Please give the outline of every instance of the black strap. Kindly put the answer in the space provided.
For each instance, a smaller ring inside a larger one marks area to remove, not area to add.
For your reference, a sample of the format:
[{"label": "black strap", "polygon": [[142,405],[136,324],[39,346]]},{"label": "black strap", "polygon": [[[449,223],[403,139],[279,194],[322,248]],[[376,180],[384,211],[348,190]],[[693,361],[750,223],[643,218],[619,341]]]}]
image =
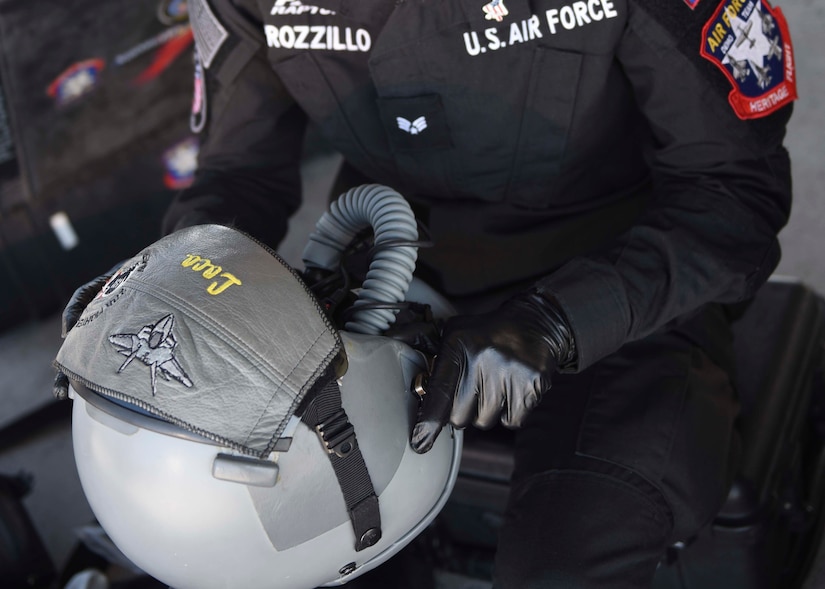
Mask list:
[{"label": "black strap", "polygon": [[378,500],[367,468],[357,443],[354,427],[350,424],[342,406],[340,389],[337,381],[333,374],[309,403],[301,418],[304,423],[314,428],[327,452],[340,486],[350,517],[356,538],[355,549],[359,551],[374,545],[381,537],[381,526]]}]

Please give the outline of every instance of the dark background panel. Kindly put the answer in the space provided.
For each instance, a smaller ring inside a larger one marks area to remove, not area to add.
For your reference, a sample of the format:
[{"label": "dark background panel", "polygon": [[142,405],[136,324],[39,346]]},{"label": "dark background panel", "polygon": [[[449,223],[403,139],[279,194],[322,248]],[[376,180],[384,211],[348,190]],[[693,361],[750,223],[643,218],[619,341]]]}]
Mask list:
[{"label": "dark background panel", "polygon": [[[193,139],[187,125],[192,86],[191,33],[186,20],[185,2],[172,0],[0,0],[0,331],[31,319],[43,318],[59,310],[75,288],[158,238],[160,218],[174,192],[186,183],[185,169],[170,167],[170,148]],[[67,250],[49,223],[56,213],[66,214],[78,244]],[[183,165],[193,158],[182,157]]]}]

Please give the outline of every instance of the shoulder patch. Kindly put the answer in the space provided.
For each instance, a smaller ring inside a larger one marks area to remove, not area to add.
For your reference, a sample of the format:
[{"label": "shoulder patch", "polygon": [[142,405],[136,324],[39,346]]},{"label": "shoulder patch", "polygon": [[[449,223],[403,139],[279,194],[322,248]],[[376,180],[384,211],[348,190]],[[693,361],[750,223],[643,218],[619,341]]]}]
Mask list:
[{"label": "shoulder patch", "polygon": [[195,39],[197,49],[204,67],[208,69],[223,44],[229,36],[228,32],[215,15],[206,0],[190,0],[189,16]]},{"label": "shoulder patch", "polygon": [[724,0],[703,27],[700,54],[723,71],[733,87],[728,96],[728,100],[739,119],[751,119],[763,117],[790,103],[797,98],[793,51],[787,24],[780,10],[772,8],[763,0]]}]

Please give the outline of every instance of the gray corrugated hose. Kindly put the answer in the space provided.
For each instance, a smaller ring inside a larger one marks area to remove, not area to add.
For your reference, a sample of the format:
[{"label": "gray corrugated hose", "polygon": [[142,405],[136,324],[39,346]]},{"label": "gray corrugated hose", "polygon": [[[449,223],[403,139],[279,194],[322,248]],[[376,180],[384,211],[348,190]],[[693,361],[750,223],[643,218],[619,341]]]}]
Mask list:
[{"label": "gray corrugated hose", "polygon": [[[397,192],[385,186],[371,184],[353,188],[339,197],[316,223],[316,228],[303,252],[303,260],[306,268],[337,269],[342,253],[350,244],[357,233],[372,226],[376,250],[354,307],[368,303],[396,303],[404,301],[415,269],[418,247],[406,244],[419,240],[415,217],[407,201]],[[376,335],[383,333],[394,322],[396,311],[389,309],[366,309],[354,313],[353,320],[345,323],[345,329],[352,332]],[[398,241],[398,245],[388,247]]]}]

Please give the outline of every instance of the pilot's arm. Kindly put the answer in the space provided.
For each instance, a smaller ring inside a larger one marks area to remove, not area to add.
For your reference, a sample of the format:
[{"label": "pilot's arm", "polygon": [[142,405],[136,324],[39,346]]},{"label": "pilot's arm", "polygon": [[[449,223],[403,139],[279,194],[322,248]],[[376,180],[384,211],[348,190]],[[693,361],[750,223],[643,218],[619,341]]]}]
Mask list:
[{"label": "pilot's arm", "polygon": [[[629,230],[599,251],[573,259],[535,284],[534,291],[509,302],[493,313],[475,318],[461,317],[449,322],[411,442],[416,450],[427,451],[448,419],[456,426],[504,424],[517,427],[548,388],[555,370],[581,371],[630,342],[642,338],[710,302],[732,303],[752,297],[773,271],[781,257],[777,234],[787,221],[791,204],[790,160],[782,142],[795,93],[792,48],[780,11],[774,11],[763,1],[702,0],[691,10],[681,2],[630,0],[628,22],[616,54],[649,127],[651,141],[647,152],[654,194],[644,213]],[[730,47],[744,33],[734,29],[742,21],[756,22],[749,34],[756,41],[748,59],[770,69],[770,83],[760,82],[758,67],[744,81],[734,76],[730,58],[739,54]],[[783,58],[768,57],[772,38],[783,45]]]},{"label": "pilot's arm", "polygon": [[[191,10],[206,10],[206,22],[192,18],[205,87],[200,89],[204,100],[193,105],[192,120],[201,140],[198,167],[193,185],[176,196],[163,219],[163,234],[188,226],[203,223],[231,224],[275,248],[285,235],[289,216],[299,207],[301,194],[299,169],[302,142],[307,118],[296,105],[268,64],[262,24],[252,19],[259,9],[253,0],[210,0],[193,2]],[[220,42],[199,42],[199,26],[219,27],[225,31]]]}]

